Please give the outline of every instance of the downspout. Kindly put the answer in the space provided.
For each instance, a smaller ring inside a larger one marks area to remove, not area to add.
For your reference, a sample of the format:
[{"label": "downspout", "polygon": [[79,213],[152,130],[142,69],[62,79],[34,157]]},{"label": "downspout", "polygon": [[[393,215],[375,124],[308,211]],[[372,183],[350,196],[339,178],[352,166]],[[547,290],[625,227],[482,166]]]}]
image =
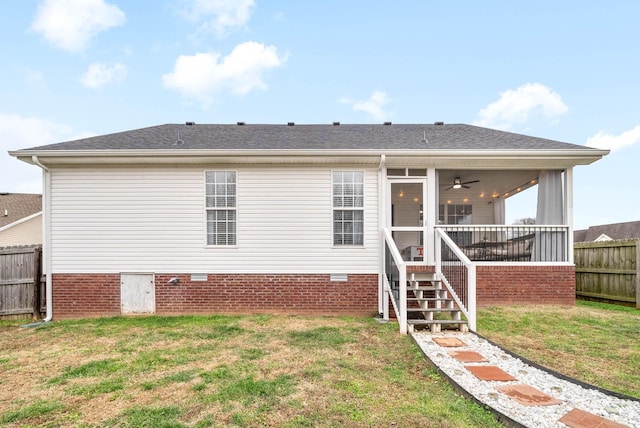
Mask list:
[{"label": "downspout", "polygon": [[385,204],[386,175],[385,171],[386,155],[381,153],[378,171],[378,179],[379,185],[378,196],[379,208],[378,206],[379,229],[379,236],[381,240],[379,247],[380,255],[378,302],[378,314],[384,314],[384,306],[386,299],[384,299],[384,281],[383,277],[384,273],[385,256],[384,251],[384,239],[382,231],[386,225],[386,211]]},{"label": "downspout", "polygon": [[46,323],[51,321],[53,317],[52,296],[52,275],[51,240],[51,177],[50,170],[39,161],[38,157],[34,155],[32,158],[33,163],[38,166],[43,170],[43,229],[43,268],[46,280],[45,284],[46,290],[46,316],[41,323]]}]

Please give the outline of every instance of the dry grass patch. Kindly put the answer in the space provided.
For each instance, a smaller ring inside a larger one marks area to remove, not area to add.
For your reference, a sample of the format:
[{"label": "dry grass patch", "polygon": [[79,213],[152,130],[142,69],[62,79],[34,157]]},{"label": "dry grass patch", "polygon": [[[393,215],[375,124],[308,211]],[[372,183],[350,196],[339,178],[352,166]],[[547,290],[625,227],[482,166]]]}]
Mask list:
[{"label": "dry grass patch", "polygon": [[634,309],[618,306],[579,301],[576,306],[516,306],[483,308],[478,311],[478,332],[507,349],[549,368],[585,382],[607,389],[640,398],[640,343],[637,338],[640,331],[640,311]]},{"label": "dry grass patch", "polygon": [[262,315],[242,317],[232,316],[111,318],[55,322],[36,329],[19,329],[15,323],[0,323],[0,421],[4,426],[105,426],[110,427],[157,426],[186,427],[224,426],[343,427],[382,426],[465,427],[498,426],[491,414],[457,395],[426,362],[410,338],[398,334],[396,324],[381,325],[371,319],[326,317],[293,317]]}]

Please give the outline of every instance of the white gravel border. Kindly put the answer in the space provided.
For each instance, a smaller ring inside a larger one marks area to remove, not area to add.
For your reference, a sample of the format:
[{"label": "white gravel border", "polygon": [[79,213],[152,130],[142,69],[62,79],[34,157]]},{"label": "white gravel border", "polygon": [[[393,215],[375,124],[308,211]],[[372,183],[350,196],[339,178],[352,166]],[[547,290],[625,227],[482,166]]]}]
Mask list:
[{"label": "white gravel border", "polygon": [[[628,400],[609,395],[597,389],[591,389],[558,377],[527,364],[473,333],[461,333],[449,334],[445,333],[413,332],[412,336],[428,359],[451,379],[476,399],[526,427],[536,428],[549,427],[567,427],[559,419],[575,408],[597,415],[632,428],[640,428],[640,401]],[[474,351],[485,357],[489,361],[484,363],[465,363],[469,365],[493,365],[497,366],[517,379],[516,381],[502,382],[480,380],[465,368],[465,364],[449,355],[449,351]],[[562,404],[546,406],[524,406],[494,388],[514,384],[527,384],[563,402]],[[451,348],[443,347],[433,342],[432,338],[449,337],[458,338],[468,346]]]}]

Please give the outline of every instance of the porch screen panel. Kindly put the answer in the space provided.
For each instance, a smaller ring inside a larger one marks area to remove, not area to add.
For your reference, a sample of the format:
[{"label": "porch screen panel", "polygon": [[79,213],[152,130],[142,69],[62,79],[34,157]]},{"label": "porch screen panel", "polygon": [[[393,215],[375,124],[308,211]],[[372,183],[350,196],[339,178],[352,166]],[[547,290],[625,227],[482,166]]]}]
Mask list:
[{"label": "porch screen panel", "polygon": [[206,171],[206,191],[207,245],[236,245],[236,171]]},{"label": "porch screen panel", "polygon": [[337,246],[350,245],[363,245],[364,217],[364,173],[361,171],[334,171],[332,178],[333,222],[333,244]]}]

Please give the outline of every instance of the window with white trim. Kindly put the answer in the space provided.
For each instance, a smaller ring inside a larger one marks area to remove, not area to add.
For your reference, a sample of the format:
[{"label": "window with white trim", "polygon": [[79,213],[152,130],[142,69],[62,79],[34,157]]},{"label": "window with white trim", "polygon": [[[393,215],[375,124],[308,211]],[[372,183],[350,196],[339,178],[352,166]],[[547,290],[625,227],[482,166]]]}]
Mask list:
[{"label": "window with white trim", "polygon": [[364,212],[364,172],[360,171],[334,171],[332,176],[333,216],[333,245],[340,246],[356,245],[363,246]]},{"label": "window with white trim", "polygon": [[205,171],[206,183],[206,225],[207,245],[220,246],[236,245],[236,171]]}]

